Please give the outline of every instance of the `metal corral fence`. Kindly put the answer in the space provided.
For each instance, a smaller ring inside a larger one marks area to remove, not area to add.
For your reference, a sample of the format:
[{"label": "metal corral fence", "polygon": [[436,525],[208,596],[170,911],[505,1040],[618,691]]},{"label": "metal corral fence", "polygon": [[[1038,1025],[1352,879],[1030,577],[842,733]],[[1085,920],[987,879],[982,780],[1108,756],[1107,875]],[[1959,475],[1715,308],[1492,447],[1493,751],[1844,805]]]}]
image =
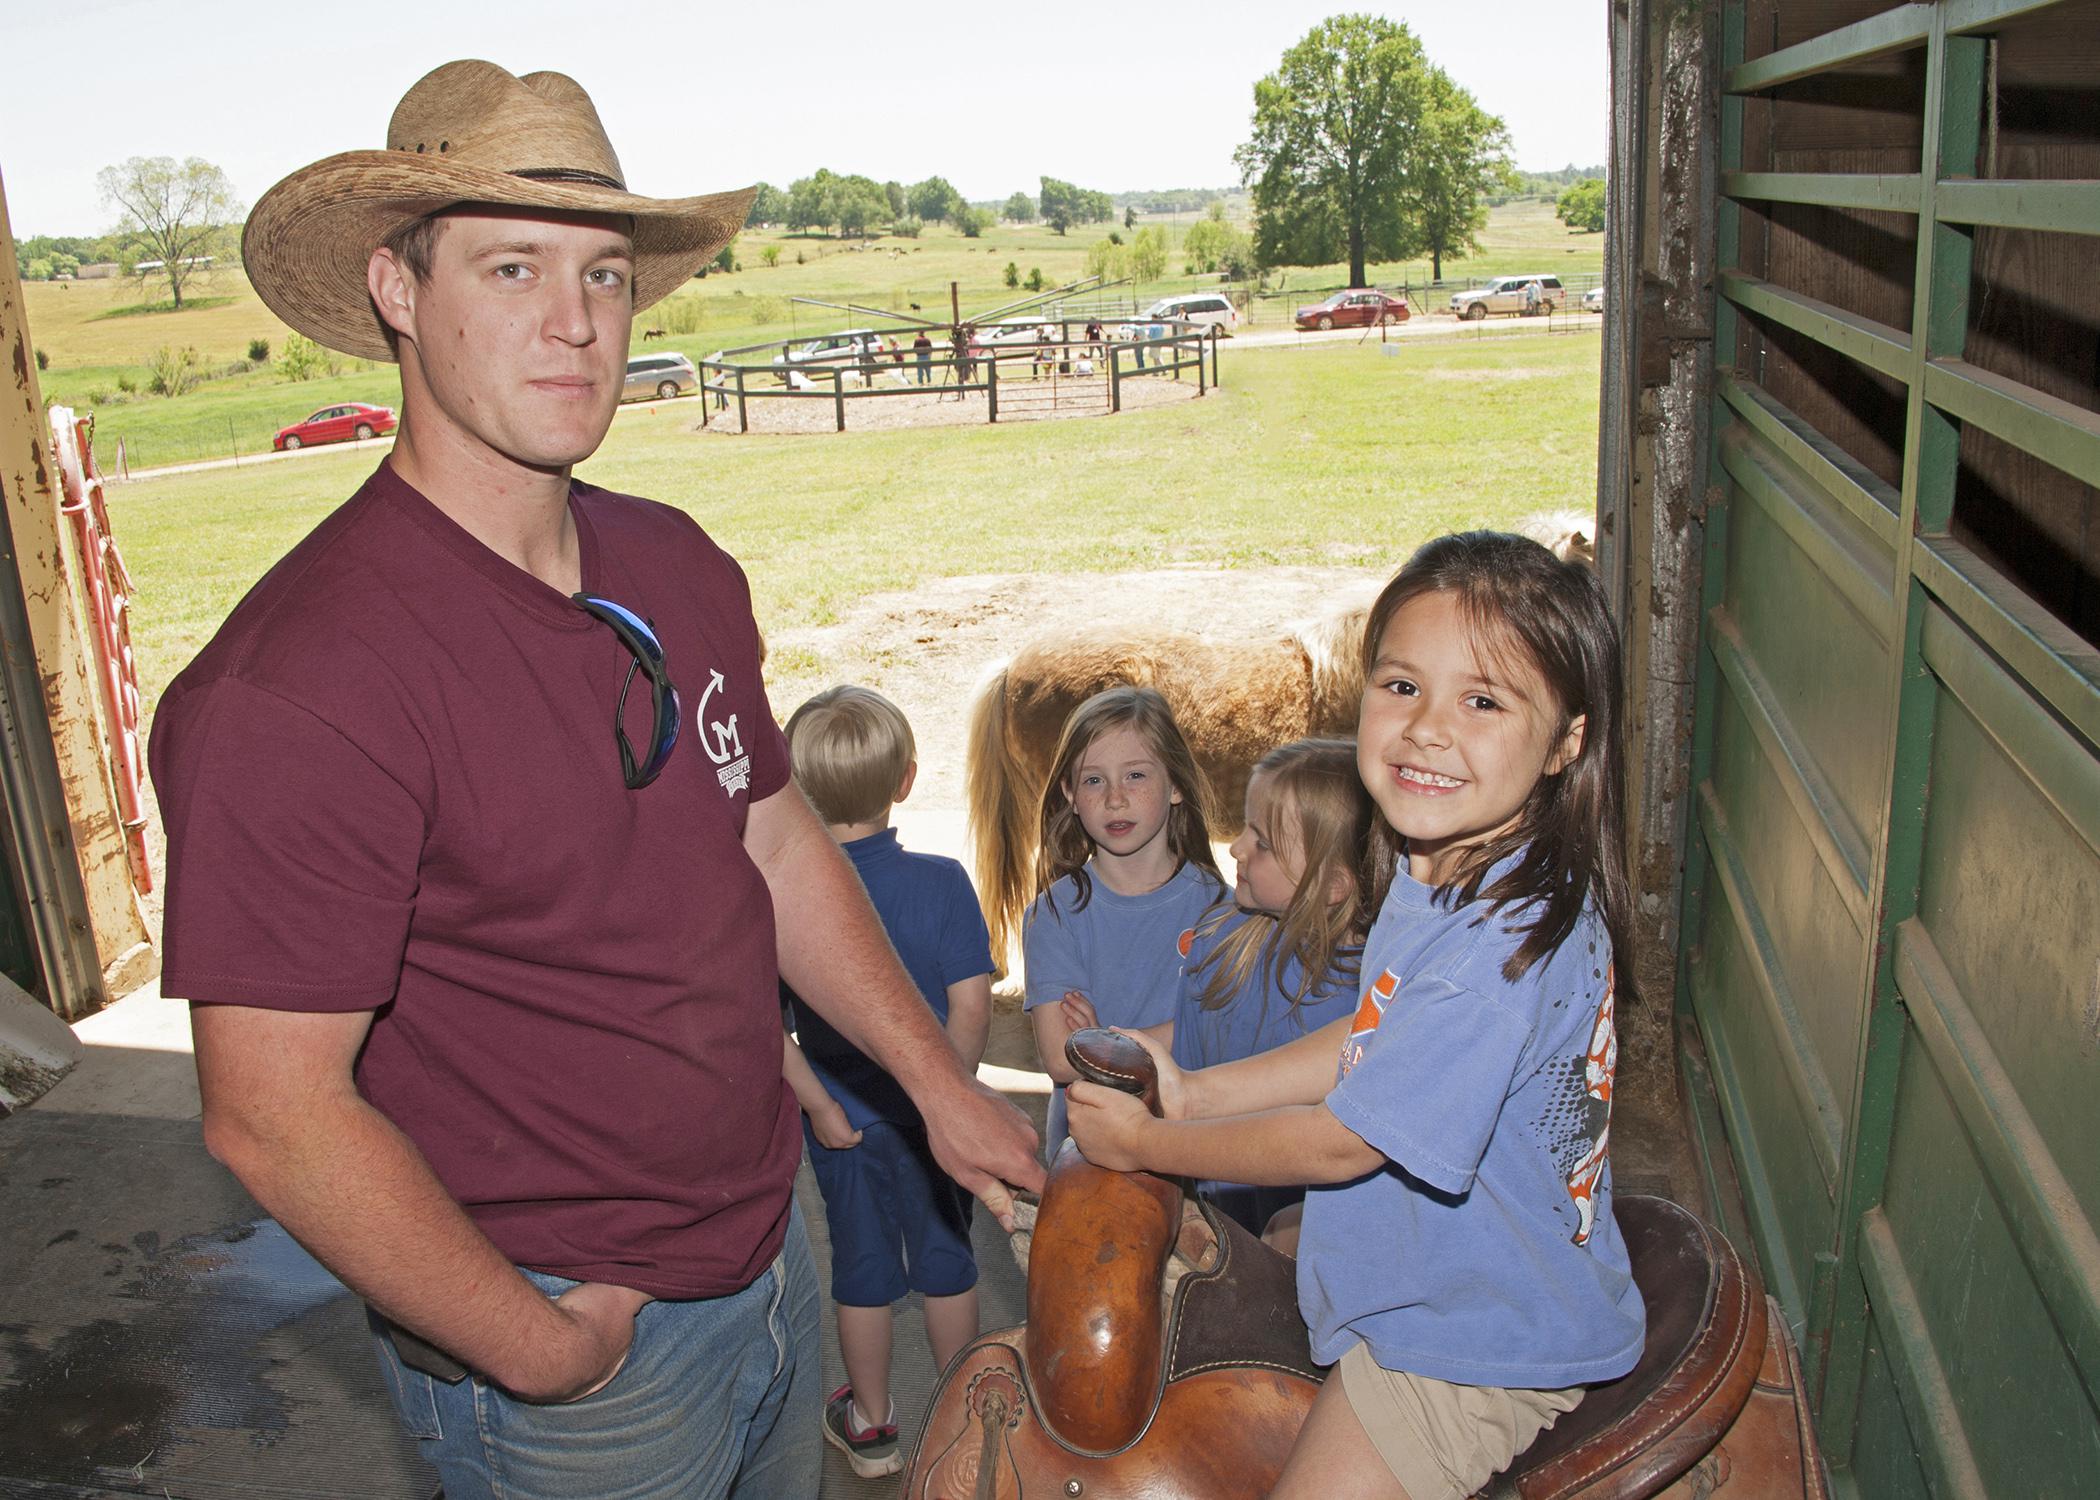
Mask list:
[{"label": "metal corral fence", "polygon": [[[846,431],[849,401],[927,395],[959,401],[984,396],[986,421],[1122,410],[1125,381],[1168,376],[1178,381],[1193,370],[1199,398],[1218,382],[1218,331],[1187,321],[1083,317],[1020,319],[968,325],[959,340],[949,330],[906,326],[872,330],[836,353],[806,351],[822,340],[792,339],[729,348],[699,363],[703,426],[734,408],[739,432],[750,432],[750,403],[773,400],[818,400],[833,404],[836,431]],[[908,342],[923,333],[945,337],[924,350]]]}]

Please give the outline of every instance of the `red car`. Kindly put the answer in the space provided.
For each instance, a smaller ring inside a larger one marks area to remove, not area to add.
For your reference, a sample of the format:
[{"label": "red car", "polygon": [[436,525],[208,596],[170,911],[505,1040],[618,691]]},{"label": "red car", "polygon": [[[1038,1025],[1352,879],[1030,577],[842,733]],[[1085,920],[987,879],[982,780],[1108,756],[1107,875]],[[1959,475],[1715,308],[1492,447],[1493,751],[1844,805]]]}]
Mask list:
[{"label": "red car", "polygon": [[1405,300],[1372,290],[1350,289],[1335,293],[1320,303],[1298,308],[1294,316],[1296,326],[1302,330],[1371,326],[1407,321],[1411,314],[1410,307]]},{"label": "red car", "polygon": [[394,431],[399,419],[390,407],[360,403],[343,403],[318,409],[305,420],[278,430],[273,441],[275,450],[292,450],[313,444],[352,439],[362,440]]}]

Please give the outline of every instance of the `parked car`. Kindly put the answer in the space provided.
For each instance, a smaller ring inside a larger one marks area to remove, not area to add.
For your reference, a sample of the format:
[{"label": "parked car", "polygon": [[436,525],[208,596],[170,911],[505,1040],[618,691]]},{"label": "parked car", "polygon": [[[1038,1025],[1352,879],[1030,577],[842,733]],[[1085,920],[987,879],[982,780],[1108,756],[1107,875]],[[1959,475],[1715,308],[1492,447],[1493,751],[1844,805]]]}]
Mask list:
[{"label": "parked car", "polygon": [[808,364],[835,364],[843,362],[857,362],[860,358],[884,353],[881,336],[871,329],[852,329],[810,339],[790,346],[771,361],[776,366],[792,366]]},{"label": "parked car", "polygon": [[1496,278],[1485,287],[1458,292],[1451,297],[1450,310],[1463,320],[1480,320],[1492,313],[1510,313],[1527,315],[1564,309],[1567,298],[1567,291],[1557,276],[1529,273]]},{"label": "parked car", "polygon": [[1604,309],[1604,289],[1601,284],[1584,292],[1581,305],[1584,311],[1602,313]]},{"label": "parked car", "polygon": [[695,366],[687,356],[675,352],[631,358],[627,363],[621,398],[627,400],[653,398],[666,399],[698,390],[699,380]]},{"label": "parked car", "polygon": [[1222,334],[1229,335],[1236,331],[1240,318],[1238,310],[1227,296],[1216,293],[1199,293],[1163,298],[1148,308],[1143,316],[1148,320],[1176,320],[1219,329]]},{"label": "parked car", "polygon": [[1333,294],[1321,302],[1297,308],[1293,321],[1300,330],[1374,326],[1406,321],[1412,312],[1404,299],[1367,289],[1348,289]]},{"label": "parked car", "polygon": [[280,451],[295,450],[312,444],[346,440],[363,440],[394,431],[398,423],[396,413],[390,407],[360,403],[344,403],[319,409],[302,421],[279,429],[273,440],[273,449]]},{"label": "parked car", "polygon": [[1044,326],[1050,326],[1054,338],[1060,327],[1044,316],[1025,315],[1009,319],[1002,319],[998,324],[982,326],[975,331],[972,341],[976,347],[993,347],[1007,345],[1030,345],[1039,343]]}]

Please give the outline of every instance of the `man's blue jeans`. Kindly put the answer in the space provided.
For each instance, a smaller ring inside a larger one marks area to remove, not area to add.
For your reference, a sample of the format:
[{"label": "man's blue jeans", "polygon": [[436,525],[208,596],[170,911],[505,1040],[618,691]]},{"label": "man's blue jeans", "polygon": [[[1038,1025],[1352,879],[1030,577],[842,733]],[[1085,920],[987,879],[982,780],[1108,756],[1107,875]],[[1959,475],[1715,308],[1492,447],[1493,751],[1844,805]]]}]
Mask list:
[{"label": "man's blue jeans", "polygon": [[[674,1500],[731,1497],[741,1500],[806,1500],[817,1493],[822,1465],[819,1287],[801,1212],[793,1208],[785,1244],[773,1265],[744,1291],[712,1300],[650,1303],[638,1313],[633,1347],[623,1368],[602,1391],[575,1403],[551,1406],[522,1403],[471,1375],[451,1385],[403,1365],[387,1338],[376,1338],[380,1361],[404,1427],[440,1474],[447,1500]],[[577,1283],[527,1270],[527,1278],[553,1297]]]}]

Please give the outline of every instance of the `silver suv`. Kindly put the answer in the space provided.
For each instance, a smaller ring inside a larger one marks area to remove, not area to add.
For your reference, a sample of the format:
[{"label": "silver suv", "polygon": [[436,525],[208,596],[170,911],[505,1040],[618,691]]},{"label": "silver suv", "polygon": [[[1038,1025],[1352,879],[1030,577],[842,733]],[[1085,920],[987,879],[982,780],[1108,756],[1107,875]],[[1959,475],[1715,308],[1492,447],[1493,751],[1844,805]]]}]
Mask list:
[{"label": "silver suv", "polygon": [[1563,310],[1567,299],[1567,291],[1557,276],[1538,274],[1521,274],[1498,277],[1486,286],[1454,294],[1450,303],[1451,311],[1462,320],[1482,320],[1492,313],[1511,313],[1525,315]]},{"label": "silver suv", "polygon": [[699,382],[695,367],[686,355],[666,352],[631,358],[627,363],[621,399],[628,400],[656,398],[665,399],[697,390]]}]

